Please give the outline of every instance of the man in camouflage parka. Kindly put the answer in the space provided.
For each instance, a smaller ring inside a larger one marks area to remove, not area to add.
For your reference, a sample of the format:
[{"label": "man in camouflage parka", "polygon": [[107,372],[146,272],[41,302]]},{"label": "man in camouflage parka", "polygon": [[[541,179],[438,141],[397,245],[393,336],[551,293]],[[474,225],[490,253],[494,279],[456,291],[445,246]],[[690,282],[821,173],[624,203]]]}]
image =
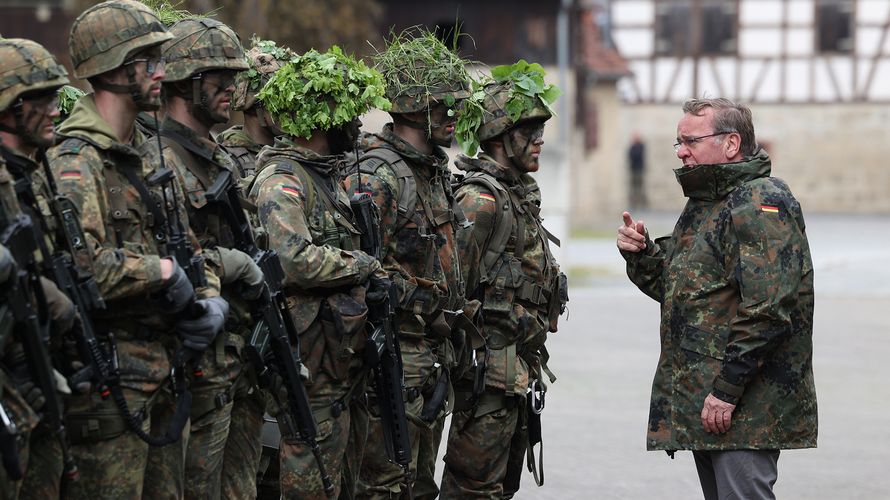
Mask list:
[{"label": "man in camouflage parka", "polygon": [[[257,175],[250,190],[250,199],[257,206],[261,223],[269,238],[269,249],[279,253],[285,276],[283,286],[294,324],[299,334],[299,354],[309,377],[304,381],[318,429],[317,436],[321,457],[334,486],[333,497],[351,497],[354,493],[358,467],[367,430],[367,412],[364,395],[367,370],[362,366],[366,339],[365,322],[368,311],[365,296],[384,295],[390,284],[377,259],[359,250],[360,237],[346,193],[339,183],[342,154],[352,149],[359,132],[358,114],[386,102],[379,75],[334,47],[324,54],[311,50],[275,73],[258,97],[287,134],[276,139],[275,145],[264,147],[257,158]],[[317,463],[306,443],[283,427],[279,453],[281,494],[284,499],[326,499]],[[354,87],[347,103],[325,89],[323,80],[340,82],[343,88]],[[300,103],[322,103],[334,120],[317,122],[317,113],[307,113]],[[289,99],[281,97],[280,86],[300,86],[305,94]],[[377,100],[365,101],[375,91],[379,91]],[[308,85],[317,77],[318,85]],[[295,121],[285,125],[287,117]]]},{"label": "man in camouflage parka", "polygon": [[[156,186],[146,180],[160,165],[158,158],[140,150],[148,139],[134,127],[137,112],[160,106],[160,87],[164,72],[160,45],[171,37],[152,11],[139,1],[113,0],[89,8],[76,19],[71,30],[69,47],[76,77],[87,79],[95,92],[80,98],[58,132],[60,142],[48,151],[48,160],[61,192],[72,200],[80,216],[87,244],[74,255],[77,264],[93,274],[107,307],[90,315],[98,337],[106,348],[116,347],[122,391],[131,412],[145,417],[141,430],[157,436],[168,431],[168,424],[154,419],[154,409],[175,404],[169,397],[171,357],[182,345],[197,352],[207,348],[222,328],[229,304],[218,296],[219,279],[206,267],[206,286],[195,287],[175,259],[167,256],[167,219],[177,203],[188,240],[197,244],[181,204],[183,190],[175,183]],[[148,443],[129,428],[116,404],[93,390],[72,396],[66,421],[72,452],[80,468],[81,478],[70,485],[69,496],[76,499],[141,498],[148,464]],[[151,481],[175,481],[174,477],[155,477]]]},{"label": "man in camouflage parka", "polygon": [[778,450],[816,447],[817,411],[812,365],[813,270],[801,207],[783,180],[771,176],[770,156],[756,145],[750,109],[726,99],[693,99],[683,104],[684,115],[678,125],[676,151],[684,166],[674,171],[688,201],[671,236],[651,241],[643,223],[624,211],[624,225],[619,228],[617,244],[627,263],[628,276],[641,290],[661,304],[661,352],[652,389],[647,444],[649,450],[692,450],[705,498],[774,498],[772,487],[777,478]]},{"label": "man in camouflage parka", "polygon": [[[478,129],[472,131],[484,150],[476,159],[460,155],[455,163],[466,174],[454,194],[467,218],[474,223],[473,230],[460,240],[461,263],[468,272],[467,294],[482,301],[483,333],[488,349],[483,391],[474,392],[475,380],[471,376],[456,382],[456,406],[449,433],[441,493],[442,499],[475,498],[510,498],[516,492],[529,445],[526,394],[530,388],[536,396],[543,387],[548,355],[543,347],[548,333],[556,330],[558,316],[562,309],[560,284],[565,285],[549,246],[549,235],[542,225],[540,214],[541,194],[537,183],[530,174],[538,170],[545,122],[552,116],[547,103],[539,96],[518,96],[524,106],[519,116],[511,117],[506,104],[516,96],[514,81],[491,81],[483,86],[482,117]],[[504,207],[509,207],[510,215],[505,215]],[[475,246],[479,247],[477,253],[469,252]]]},{"label": "man in camouflage parka", "polygon": [[[395,67],[385,67],[379,62],[389,54],[378,55],[378,65],[387,79],[387,97],[394,103],[390,111],[393,121],[377,134],[368,134],[363,138],[358,155],[359,164],[346,181],[348,190],[370,192],[380,213],[382,247],[381,260],[396,288],[399,304],[396,312],[406,388],[406,400],[412,456],[411,472],[416,498],[434,498],[438,492],[434,472],[446,414],[452,402],[443,397],[433,398],[437,386],[447,388],[443,394],[451,394],[450,371],[459,362],[451,340],[450,320],[464,307],[464,287],[455,234],[466,223],[456,207],[451,191],[451,174],[448,168],[448,157],[443,148],[452,145],[460,101],[468,96],[468,77],[462,60],[430,33],[421,33],[407,42],[388,45],[387,51],[402,50]],[[383,432],[371,392],[371,425],[362,466],[358,495],[362,498],[388,498],[399,493],[405,473],[387,458]],[[431,52],[438,54],[452,71],[446,74],[425,72],[422,58]]]},{"label": "man in camouflage parka", "polygon": [[[185,454],[184,473],[187,480],[183,485],[154,483],[146,489],[147,494],[192,498],[211,499],[254,496],[262,425],[262,410],[248,394],[250,388],[241,359],[241,351],[253,324],[246,299],[255,298],[261,290],[263,275],[250,256],[236,249],[233,231],[220,205],[207,202],[206,194],[221,173],[229,172],[236,181],[240,177],[230,156],[211,138],[210,127],[228,121],[236,74],[248,68],[238,37],[229,27],[211,18],[183,18],[168,28],[173,38],[162,46],[166,74],[163,82],[166,112],[160,130],[165,166],[174,170],[186,191],[189,220],[207,261],[222,281],[222,294],[231,304],[226,333],[219,336],[202,362],[203,376],[193,384],[189,440]],[[150,459],[153,468],[172,468],[182,456],[175,446],[152,450]],[[157,141],[148,146],[156,150]]]},{"label": "man in camouflage parka", "polygon": [[256,98],[256,94],[276,71],[297,54],[285,47],[278,47],[274,41],[266,40],[254,40],[253,45],[246,55],[250,66],[249,70],[239,74],[231,108],[236,111],[242,111],[244,118],[244,125],[235,125],[219,134],[216,140],[231,153],[242,178],[250,181],[256,173],[256,156],[264,145],[273,145],[275,137],[284,134],[269,116],[262,104]]}]

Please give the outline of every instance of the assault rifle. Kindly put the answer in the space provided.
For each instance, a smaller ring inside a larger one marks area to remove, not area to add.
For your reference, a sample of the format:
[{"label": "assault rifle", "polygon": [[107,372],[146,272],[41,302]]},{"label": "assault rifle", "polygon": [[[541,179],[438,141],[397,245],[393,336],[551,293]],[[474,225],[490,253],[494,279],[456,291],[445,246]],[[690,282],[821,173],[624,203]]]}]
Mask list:
[{"label": "assault rifle", "polygon": [[110,353],[105,349],[98,339],[89,315],[95,311],[104,310],[106,306],[94,277],[82,271],[75,265],[72,256],[87,249],[86,238],[80,223],[76,207],[69,198],[59,195],[52,173],[44,157],[41,162],[44,170],[46,181],[53,198],[50,204],[51,211],[58,224],[58,229],[53,236],[57,250],[43,262],[44,271],[66,295],[72,302],[79,319],[72,329],[80,359],[85,367],[68,377],[69,385],[76,386],[89,381],[103,399],[112,398],[128,428],[147,443],[153,446],[162,446],[176,441],[180,436],[184,421],[179,425],[172,425],[165,436],[159,438],[148,435],[143,430],[143,420],[141,414],[132,414],[120,384],[120,373],[114,336],[109,333]]},{"label": "assault rifle", "polygon": [[[388,458],[402,469],[405,475],[405,485],[408,498],[413,499],[412,480],[410,472],[411,448],[404,397],[405,389],[402,360],[399,344],[396,338],[397,326],[395,320],[395,308],[397,303],[396,290],[391,286],[385,299],[375,304],[369,304],[369,312],[368,321],[372,327],[370,347],[374,349],[375,356],[373,370],[374,382]],[[349,201],[359,229],[362,233],[361,250],[379,259],[381,254],[381,239],[379,231],[379,214],[369,193],[356,192]]]},{"label": "assault rifle", "polygon": [[[37,231],[28,215],[22,214],[13,217],[3,212],[0,219],[3,228],[0,241],[10,252],[16,264],[10,276],[5,299],[9,306],[16,326],[17,338],[22,344],[31,378],[44,395],[45,402],[40,420],[45,423],[60,444],[63,456],[63,468],[66,478],[77,481],[79,472],[69,450],[64,420],[64,409],[57,390],[54,371],[47,349],[50,321],[47,301],[40,279],[40,273],[35,253],[40,247]],[[33,296],[36,300],[36,310],[31,301]]]},{"label": "assault rifle", "polygon": [[[326,493],[330,496],[334,491],[334,485],[326,470],[317,441],[317,425],[300,372],[300,341],[282,290],[284,272],[277,253],[271,250],[262,250],[257,246],[247,217],[241,206],[240,190],[233,180],[231,172],[225,170],[220,172],[212,187],[205,194],[207,201],[218,205],[233,232],[236,247],[251,256],[263,273],[266,284],[259,299],[255,302],[254,317],[259,320],[253,330],[249,343],[245,348],[259,380],[264,387],[271,388],[275,371],[281,377],[286,394],[286,400],[282,400],[276,390],[270,391],[280,409],[279,418],[284,428],[292,435],[298,434],[313,453]],[[289,338],[295,343],[293,350]]]}]

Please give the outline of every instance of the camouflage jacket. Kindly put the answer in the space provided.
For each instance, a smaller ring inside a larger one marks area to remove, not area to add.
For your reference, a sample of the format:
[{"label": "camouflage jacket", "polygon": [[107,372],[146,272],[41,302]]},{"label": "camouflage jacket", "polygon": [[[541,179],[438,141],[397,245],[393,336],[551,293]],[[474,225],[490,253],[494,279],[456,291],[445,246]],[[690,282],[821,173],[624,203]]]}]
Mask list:
[{"label": "camouflage jacket", "polygon": [[[467,219],[474,222],[473,230],[462,235],[460,243],[462,264],[468,277],[467,295],[482,300],[485,340],[492,351],[486,376],[487,385],[513,393],[523,394],[528,386],[529,366],[537,364],[538,351],[546,339],[549,328],[548,307],[559,269],[549,249],[548,241],[537,214],[541,203],[540,190],[532,177],[501,166],[488,156],[482,155],[476,159],[460,156],[455,162],[457,168],[467,173],[456,193],[456,198]],[[493,239],[499,223],[511,224],[504,248],[495,249]],[[490,269],[486,269],[482,259],[488,252],[500,250]],[[513,217],[507,218],[499,215],[502,210],[511,210]],[[504,387],[508,378],[512,386]],[[473,245],[478,246],[478,252],[473,252]]]},{"label": "camouflage jacket", "polygon": [[[392,133],[392,125],[386,125],[381,133],[363,136],[359,157],[359,173],[351,172],[345,183],[348,190],[370,192],[380,213],[382,246],[381,262],[393,281],[400,299],[399,329],[402,336],[431,339],[437,342],[448,336],[447,332],[433,330],[430,325],[441,324],[442,310],[458,310],[464,305],[464,287],[457,249],[455,206],[450,184],[451,174],[447,167],[447,156],[442,148],[436,148],[432,155],[424,155]],[[407,167],[404,177],[386,158],[376,157],[381,153],[375,150],[389,150],[389,157],[402,159]],[[411,207],[399,206],[409,202],[403,196],[409,182],[415,185],[416,199]]]},{"label": "camouflage jacket", "polygon": [[[59,129],[59,143],[48,151],[48,159],[60,193],[69,197],[78,209],[87,241],[87,248],[75,256],[76,262],[93,273],[107,306],[105,310],[92,315],[97,332],[114,331],[119,340],[155,338],[155,334],[172,334],[174,320],[153,297],[163,286],[159,259],[167,253],[164,244],[166,226],[153,215],[125,173],[129,173],[144,181],[160,164],[158,157],[145,150],[144,156],[137,148],[144,146],[145,138],[137,129],[132,145],[120,143],[108,124],[99,115],[92,94],[78,100],[70,116]],[[132,369],[138,372],[124,377],[123,384],[150,391],[152,386],[130,381],[148,378],[158,382],[166,377],[169,367],[164,354],[134,345],[132,353],[119,346],[123,371]],[[173,209],[172,203],[184,204],[184,200],[173,197],[170,188],[148,187],[151,197],[167,212]],[[207,268],[208,287],[197,290],[199,297],[218,296],[219,279]],[[180,210],[182,222],[195,249],[199,247],[193,233],[188,228],[188,215]],[[182,190],[177,185],[175,192],[181,196]],[[130,356],[134,362],[132,366],[127,366]]]},{"label": "camouflage jacket", "polygon": [[234,163],[237,168],[241,178],[249,179],[255,176],[256,172],[256,157],[262,148],[262,145],[254,142],[241,125],[236,125],[224,131],[217,136],[216,140],[221,145],[230,153]]},{"label": "camouflage jacket", "polygon": [[[638,254],[623,252],[629,277],[643,292],[661,303],[661,353],[653,385],[649,419],[647,448],[672,450],[773,449],[816,447],[817,413],[812,364],[813,271],[801,208],[783,180],[770,177],[770,159],[764,151],[739,163],[700,166],[675,170],[688,202],[671,236],[652,241]],[[707,434],[699,418],[703,403],[709,393],[736,405],[730,430],[723,435]]]},{"label": "camouflage jacket", "polygon": [[[360,234],[353,224],[348,197],[336,181],[337,174],[328,157],[323,157],[284,138],[279,138],[274,145],[264,147],[257,159],[258,173],[250,191],[249,200],[257,204],[260,221],[269,238],[269,248],[278,252],[285,272],[284,285],[293,317],[299,330],[305,330],[316,318],[324,300],[333,293],[347,291],[356,285],[365,283],[380,266],[374,258],[357,249]],[[329,199],[318,182],[328,182],[328,192],[337,199]]]}]

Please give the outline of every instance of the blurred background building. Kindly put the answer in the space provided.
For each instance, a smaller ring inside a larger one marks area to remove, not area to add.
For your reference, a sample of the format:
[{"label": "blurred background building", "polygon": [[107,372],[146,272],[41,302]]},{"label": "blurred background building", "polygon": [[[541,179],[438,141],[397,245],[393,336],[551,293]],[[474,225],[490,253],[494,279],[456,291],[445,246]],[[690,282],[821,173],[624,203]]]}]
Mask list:
[{"label": "blurred background building", "polygon": [[[613,229],[628,204],[630,177],[627,152],[634,134],[645,144],[645,191],[649,209],[676,211],[685,203],[671,171],[679,165],[672,148],[681,102],[692,96],[729,97],[751,104],[758,138],[774,158],[774,175],[787,179],[808,212],[890,212],[890,170],[883,163],[890,155],[890,142],[884,129],[890,120],[890,0],[441,0],[430,2],[406,0],[192,0],[171,3],[196,13],[209,13],[234,27],[246,43],[254,33],[300,50],[327,47],[335,43],[364,57],[373,53],[388,32],[420,24],[434,30],[482,67],[525,59],[545,65],[549,79],[565,92],[557,106],[559,115],[548,124],[539,179],[545,194],[545,219],[559,237]],[[74,17],[95,0],[0,0],[0,34],[36,39],[67,63],[67,35]],[[386,116],[377,115],[365,120],[367,130],[375,130]]]}]

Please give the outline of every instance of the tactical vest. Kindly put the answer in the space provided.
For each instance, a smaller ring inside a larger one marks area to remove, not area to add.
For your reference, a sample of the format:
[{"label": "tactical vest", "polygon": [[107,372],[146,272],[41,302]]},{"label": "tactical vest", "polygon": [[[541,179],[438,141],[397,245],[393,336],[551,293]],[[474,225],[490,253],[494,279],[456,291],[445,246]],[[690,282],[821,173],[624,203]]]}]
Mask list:
[{"label": "tactical vest", "polygon": [[[483,309],[508,315],[513,309],[514,302],[520,304],[527,310],[533,310],[548,319],[550,331],[556,331],[557,320],[567,301],[567,283],[549,248],[548,241],[560,246],[559,240],[543,227],[539,214],[540,208],[535,204],[526,202],[513,190],[506,188],[497,178],[481,170],[474,170],[466,174],[459,185],[478,184],[494,194],[497,210],[487,248],[481,259],[482,271],[481,281]],[[544,253],[543,284],[524,273],[521,265],[526,249],[532,242],[526,241],[526,215],[530,215],[541,241]],[[517,332],[499,332],[502,339],[490,338],[490,347],[498,349],[522,340],[509,335]],[[513,300],[509,300],[506,290],[513,290]]]},{"label": "tactical vest", "polygon": [[[184,177],[183,186],[189,206],[189,216],[190,224],[202,247],[211,248],[218,246],[226,248],[235,248],[235,239],[233,233],[225,217],[220,213],[220,209],[216,206],[209,206],[205,195],[219,171],[231,170],[211,157],[207,156],[184,137],[178,134],[161,130],[161,141],[164,147],[171,149],[185,165],[188,172],[179,172]],[[217,173],[213,172],[216,168]]]},{"label": "tactical vest", "polygon": [[[470,225],[453,196],[450,182],[443,178],[443,187],[451,210],[439,211],[434,210],[426,199],[418,196],[417,180],[407,162],[398,152],[386,147],[380,147],[364,151],[360,157],[359,172],[373,176],[382,165],[389,165],[393,170],[399,183],[398,190],[396,232],[400,230],[409,222],[415,223],[420,239],[427,242],[424,252],[427,257],[423,278],[433,277],[433,271],[438,249],[435,228],[450,223],[456,232],[459,228],[466,228]],[[455,268],[458,276],[457,290],[449,290],[451,295],[464,289],[463,278],[460,273],[460,262],[456,261]],[[423,217],[416,210],[418,199],[423,209]],[[424,308],[433,308],[432,303]],[[459,254],[455,251],[455,260]],[[433,312],[430,310],[423,313]]]},{"label": "tactical vest", "polygon": [[[360,233],[355,224],[352,213],[348,205],[344,205],[337,200],[337,192],[326,181],[323,177],[312,169],[304,166],[298,160],[285,156],[271,156],[267,161],[275,164],[274,171],[269,174],[284,174],[296,176],[307,189],[304,191],[306,198],[306,205],[313,210],[306,210],[307,225],[313,236],[313,245],[327,245],[345,250],[358,250],[358,240]],[[325,210],[333,216],[335,225],[327,224],[324,218],[316,215],[315,209],[320,199]],[[261,174],[257,175],[256,182],[262,182]]]}]

